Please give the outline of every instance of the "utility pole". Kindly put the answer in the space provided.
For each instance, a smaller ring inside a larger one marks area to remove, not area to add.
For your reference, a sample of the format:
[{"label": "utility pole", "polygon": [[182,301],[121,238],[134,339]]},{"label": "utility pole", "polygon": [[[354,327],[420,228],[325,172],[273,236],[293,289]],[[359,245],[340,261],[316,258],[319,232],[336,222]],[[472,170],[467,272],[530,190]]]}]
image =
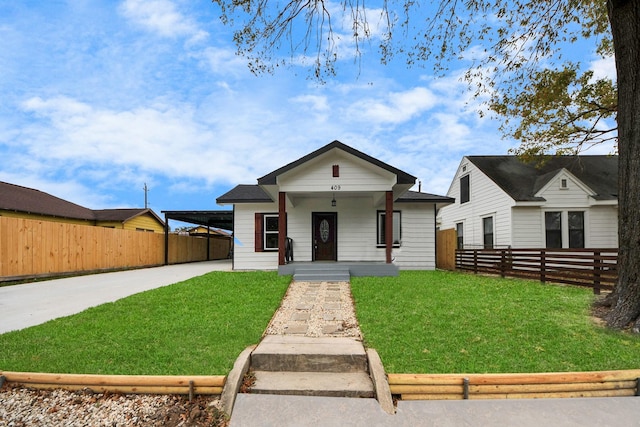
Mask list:
[{"label": "utility pole", "polygon": [[148,188],[146,183],[145,181],[143,189],[144,191],[144,208],[147,209],[148,207],[148,197],[147,197],[149,189]]}]

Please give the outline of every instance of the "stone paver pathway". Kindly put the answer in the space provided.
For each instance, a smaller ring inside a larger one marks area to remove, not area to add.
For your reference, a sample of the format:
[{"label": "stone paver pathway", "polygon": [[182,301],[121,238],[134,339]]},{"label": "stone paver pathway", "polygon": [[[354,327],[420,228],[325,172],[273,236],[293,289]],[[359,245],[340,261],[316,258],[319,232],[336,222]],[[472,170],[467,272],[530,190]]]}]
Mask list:
[{"label": "stone paver pathway", "polygon": [[349,282],[303,282],[293,281],[290,285],[280,307],[276,312],[266,331],[266,335],[296,335],[312,337],[350,337],[361,339],[361,332],[357,323]]}]

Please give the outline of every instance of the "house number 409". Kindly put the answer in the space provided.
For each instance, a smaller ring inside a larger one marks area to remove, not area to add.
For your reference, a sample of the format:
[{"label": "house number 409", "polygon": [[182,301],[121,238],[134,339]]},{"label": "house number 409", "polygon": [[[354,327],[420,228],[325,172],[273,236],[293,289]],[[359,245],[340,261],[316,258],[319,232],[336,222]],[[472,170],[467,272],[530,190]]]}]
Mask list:
[{"label": "house number 409", "polygon": [[332,185],[330,190],[337,191],[341,190],[341,186],[339,185]]}]

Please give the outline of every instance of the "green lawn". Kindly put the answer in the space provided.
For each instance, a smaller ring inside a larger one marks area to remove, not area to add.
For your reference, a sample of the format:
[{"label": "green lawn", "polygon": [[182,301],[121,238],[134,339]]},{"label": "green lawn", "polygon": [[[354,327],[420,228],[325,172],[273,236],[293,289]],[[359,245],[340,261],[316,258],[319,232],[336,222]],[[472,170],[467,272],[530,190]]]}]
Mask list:
[{"label": "green lawn", "polygon": [[367,345],[377,350],[387,371],[393,373],[480,373],[578,371],[620,369],[636,369],[640,367],[640,337],[608,331],[593,324],[589,316],[593,295],[590,289],[552,285],[523,280],[492,278],[451,272],[425,272],[405,271],[395,278],[352,278],[352,291],[356,305],[357,316]]},{"label": "green lawn", "polygon": [[243,273],[214,272],[187,281],[134,295],[112,303],[108,303],[65,318],[57,319],[41,325],[0,335],[0,370],[36,372],[167,375],[179,374],[203,375],[228,373],[240,352],[250,345],[257,343],[284,295],[291,277],[278,276],[276,272],[257,272]]},{"label": "green lawn", "polygon": [[[574,371],[640,368],[640,337],[607,331],[591,323],[589,311],[593,296],[590,289],[547,285],[521,280],[492,278],[448,272],[404,272],[399,277],[379,278],[352,278],[352,288],[358,317],[366,344],[379,352],[388,373],[460,373]],[[191,280],[139,294],[35,327],[0,335],[0,370],[13,371],[76,373],[187,375],[227,374],[241,351],[258,342],[286,291],[291,276],[278,276],[276,272],[214,272]]]}]

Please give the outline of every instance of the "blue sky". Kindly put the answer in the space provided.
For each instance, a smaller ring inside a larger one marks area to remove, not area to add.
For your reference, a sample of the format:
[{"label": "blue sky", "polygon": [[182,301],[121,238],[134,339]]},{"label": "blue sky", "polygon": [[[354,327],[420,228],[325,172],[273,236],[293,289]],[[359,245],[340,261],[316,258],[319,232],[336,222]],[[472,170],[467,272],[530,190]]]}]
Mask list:
[{"label": "blue sky", "polygon": [[[501,139],[497,121],[477,116],[478,103],[459,79],[468,63],[453,63],[447,75],[436,78],[429,67],[407,68],[401,60],[383,67],[377,55],[365,55],[359,67],[351,57],[339,64],[339,76],[322,85],[308,79],[308,69],[294,65],[271,75],[255,76],[248,71],[246,60],[235,55],[230,29],[220,24],[215,6],[208,0],[128,0],[0,1],[0,181],[31,187],[93,209],[144,207],[144,182],[149,188],[149,207],[159,214],[163,210],[200,210],[221,209],[214,200],[237,184],[254,184],[256,179],[336,139],[420,178],[423,191],[445,195],[462,155],[503,154],[516,143]],[[602,61],[585,50],[583,60],[600,74],[614,73],[611,61]],[[609,153],[610,147],[599,147],[588,154]]]}]

